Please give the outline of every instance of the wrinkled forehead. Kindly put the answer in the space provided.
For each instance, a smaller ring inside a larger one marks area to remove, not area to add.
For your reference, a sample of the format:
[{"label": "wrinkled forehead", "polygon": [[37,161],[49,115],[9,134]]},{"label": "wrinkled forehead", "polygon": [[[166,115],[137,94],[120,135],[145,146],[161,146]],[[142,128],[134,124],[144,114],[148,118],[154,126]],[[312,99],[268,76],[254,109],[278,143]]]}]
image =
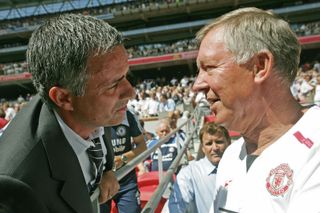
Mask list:
[{"label": "wrinkled forehead", "polygon": [[225,136],[222,131],[217,130],[215,133],[204,132],[203,137],[202,135],[202,139],[207,138],[209,138],[215,140],[222,140],[226,141],[227,140]]},{"label": "wrinkled forehead", "polygon": [[161,123],[157,129],[158,133],[159,132],[170,130],[170,128],[168,124],[166,123]]},{"label": "wrinkled forehead", "polygon": [[204,37],[200,44],[197,58],[196,60],[198,68],[210,61],[221,59],[218,57],[224,54],[231,54],[231,52],[227,49],[224,37],[224,33],[222,29],[220,28],[215,28],[208,32]]}]

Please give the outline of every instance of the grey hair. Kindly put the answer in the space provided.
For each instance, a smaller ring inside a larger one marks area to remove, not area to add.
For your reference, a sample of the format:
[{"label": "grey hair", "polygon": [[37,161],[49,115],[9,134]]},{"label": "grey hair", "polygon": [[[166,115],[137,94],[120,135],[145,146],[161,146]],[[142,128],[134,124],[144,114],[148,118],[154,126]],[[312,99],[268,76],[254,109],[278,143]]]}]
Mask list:
[{"label": "grey hair", "polygon": [[49,90],[54,86],[59,86],[70,90],[72,94],[79,96],[83,96],[85,91],[87,80],[89,76],[87,69],[87,62],[89,57],[104,54],[110,52],[114,47],[123,43],[123,37],[117,30],[102,20],[89,16],[70,14],[64,14],[49,20],[43,25],[34,31],[30,39],[26,55],[29,70],[32,75],[33,83],[41,97],[50,107],[56,107],[49,97]]},{"label": "grey hair", "polygon": [[265,51],[270,51],[273,55],[275,60],[275,64],[274,68],[278,71],[279,75],[286,82],[290,84],[293,82],[296,76],[300,60],[301,45],[300,45],[296,35],[291,29],[288,23],[271,12],[252,7],[234,10],[216,19],[211,23],[201,29],[197,34],[196,38],[200,43],[210,30],[220,28],[224,31],[224,41],[227,49],[235,55],[235,61],[239,64],[243,64],[249,61],[257,53]]}]

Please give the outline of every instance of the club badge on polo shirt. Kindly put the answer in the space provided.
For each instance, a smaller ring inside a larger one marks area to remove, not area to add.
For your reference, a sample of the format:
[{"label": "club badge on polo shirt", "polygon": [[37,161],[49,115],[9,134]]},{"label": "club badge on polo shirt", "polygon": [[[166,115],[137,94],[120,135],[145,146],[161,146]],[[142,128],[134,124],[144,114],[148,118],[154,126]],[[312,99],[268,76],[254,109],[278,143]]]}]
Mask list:
[{"label": "club badge on polo shirt", "polygon": [[175,148],[171,147],[169,148],[169,152],[173,153],[175,150]]},{"label": "club badge on polo shirt", "polygon": [[278,166],[270,171],[268,176],[266,180],[266,188],[268,191],[272,196],[279,196],[284,195],[292,184],[293,182],[293,171],[289,166],[288,164],[284,163],[283,163]]},{"label": "club badge on polo shirt", "polygon": [[123,126],[119,126],[118,128],[117,126],[116,132],[119,137],[122,137],[126,135],[126,128]]}]

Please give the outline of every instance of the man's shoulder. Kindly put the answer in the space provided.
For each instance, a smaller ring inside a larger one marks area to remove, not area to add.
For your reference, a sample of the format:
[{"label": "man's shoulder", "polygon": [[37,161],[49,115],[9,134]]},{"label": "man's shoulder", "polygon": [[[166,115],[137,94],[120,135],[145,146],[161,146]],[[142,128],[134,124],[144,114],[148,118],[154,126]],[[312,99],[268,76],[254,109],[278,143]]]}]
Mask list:
[{"label": "man's shoulder", "polygon": [[227,148],[224,153],[224,156],[229,154],[230,153],[231,155],[235,153],[239,153],[237,152],[241,151],[242,147],[243,147],[244,141],[243,137],[240,137],[240,138],[232,142]]},{"label": "man's shoulder", "polygon": [[[30,187],[30,186],[23,182],[10,176],[0,175],[0,190],[1,204],[5,206],[8,212],[14,212],[18,213],[22,212],[26,212],[26,211],[36,213],[44,213],[48,212],[46,208],[42,202],[37,198],[34,192]],[[20,206],[17,209],[17,203]]]},{"label": "man's shoulder", "polygon": [[217,170],[224,170],[224,168],[228,167],[230,170],[229,166],[231,167],[233,166],[235,162],[237,162],[242,159],[246,155],[246,151],[244,145],[244,140],[242,137],[236,140],[237,141],[232,142],[232,144],[228,146],[223,155],[219,163],[219,169]]},{"label": "man's shoulder", "polygon": [[[43,169],[43,165],[47,161],[43,161],[45,153],[44,148],[37,138],[31,142],[30,139],[21,140],[16,143],[6,143],[6,141],[2,141],[0,153],[0,174],[12,175],[25,174],[22,176],[28,176],[32,177],[40,168]],[[34,173],[26,172],[26,168],[29,171],[34,171]]]},{"label": "man's shoulder", "polygon": [[314,142],[319,143],[320,143],[320,127],[319,129],[320,121],[320,107],[318,106],[314,106],[310,108],[309,108],[300,119],[293,127],[294,131],[298,131],[302,133],[305,136],[303,137],[307,137],[313,140]]},{"label": "man's shoulder", "polygon": [[[183,140],[180,138],[179,138],[178,134],[176,134],[174,135],[168,139],[169,140],[162,145],[169,146],[176,146],[177,148],[177,141],[179,140]],[[180,142],[182,141],[178,141]]]},{"label": "man's shoulder", "polygon": [[[25,159],[31,160],[30,156],[39,153],[36,148],[40,148],[42,146],[39,142],[42,136],[42,134],[46,134],[49,129],[54,127],[48,123],[48,124],[43,121],[48,121],[48,114],[43,112],[43,103],[40,98],[34,97],[31,102],[20,111],[11,121],[6,129],[3,133],[0,139],[0,169],[2,173],[5,170],[9,172],[13,172],[14,168],[18,166],[22,163],[26,163]],[[40,115],[42,112],[42,116]]]},{"label": "man's shoulder", "polygon": [[180,173],[184,174],[183,173],[187,175],[189,175],[195,172],[199,172],[199,168],[200,170],[203,166],[204,160],[203,158],[199,160],[195,160],[189,161],[188,165],[183,167],[179,172],[180,175]]}]

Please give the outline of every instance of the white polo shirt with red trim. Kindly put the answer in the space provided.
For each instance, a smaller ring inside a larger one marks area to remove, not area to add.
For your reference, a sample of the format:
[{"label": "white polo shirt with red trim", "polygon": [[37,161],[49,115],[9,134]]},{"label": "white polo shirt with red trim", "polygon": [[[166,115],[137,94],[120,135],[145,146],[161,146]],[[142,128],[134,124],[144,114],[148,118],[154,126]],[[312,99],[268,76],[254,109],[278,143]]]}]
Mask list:
[{"label": "white polo shirt with red trim", "polygon": [[267,148],[263,152],[252,164],[248,171],[246,166],[247,156],[244,141],[242,138],[230,145],[224,154],[220,162],[217,177],[217,190],[214,205],[211,209],[211,212],[221,213],[227,212],[232,213],[236,212],[243,213],[313,213],[320,212],[320,203],[318,199],[320,191],[320,108],[316,106],[309,109],[297,123],[285,134],[274,143]]}]

